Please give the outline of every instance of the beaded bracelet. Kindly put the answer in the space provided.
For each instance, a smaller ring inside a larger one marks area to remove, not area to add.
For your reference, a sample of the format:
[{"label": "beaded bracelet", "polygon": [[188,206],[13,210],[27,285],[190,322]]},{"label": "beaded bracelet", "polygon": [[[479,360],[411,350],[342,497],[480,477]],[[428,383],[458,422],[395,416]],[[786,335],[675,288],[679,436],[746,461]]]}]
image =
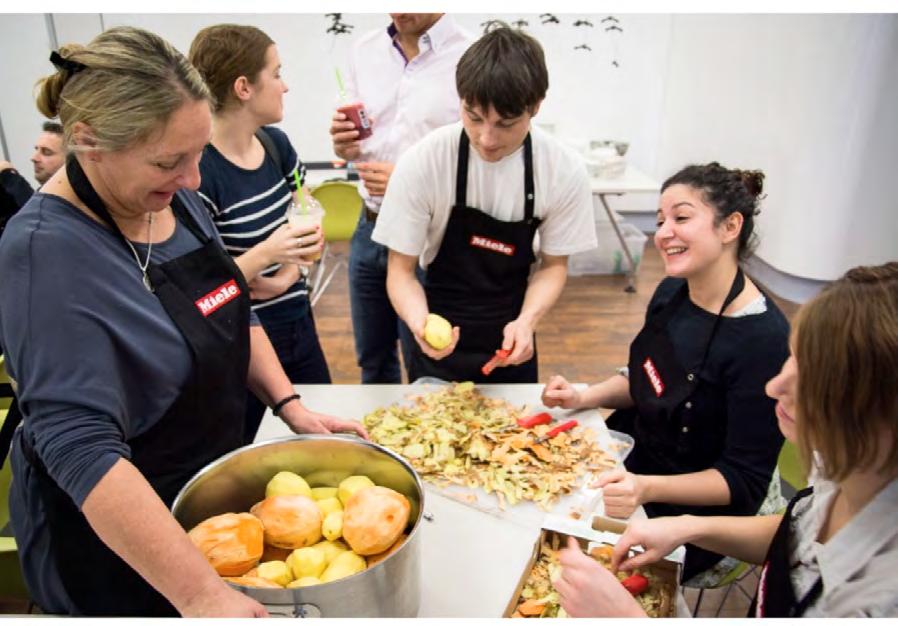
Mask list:
[{"label": "beaded bracelet", "polygon": [[288,403],[294,400],[300,400],[301,398],[300,394],[295,393],[291,395],[284,398],[278,402],[272,407],[272,411],[275,416],[280,417],[280,412],[283,407]]}]

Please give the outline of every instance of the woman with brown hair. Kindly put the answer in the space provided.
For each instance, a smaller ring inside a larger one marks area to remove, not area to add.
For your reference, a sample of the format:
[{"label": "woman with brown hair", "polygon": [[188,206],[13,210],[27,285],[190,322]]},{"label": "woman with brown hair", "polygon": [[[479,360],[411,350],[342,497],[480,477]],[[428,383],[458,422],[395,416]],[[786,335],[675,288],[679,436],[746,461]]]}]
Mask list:
[{"label": "woman with brown hair", "polygon": [[[631,434],[637,442],[624,467],[599,475],[596,485],[603,488],[604,514],[625,519],[641,504],[650,518],[671,515],[755,515],[764,505],[764,512],[774,512],[781,504],[778,480],[772,480],[782,437],[777,428],[773,402],[764,395],[764,384],[776,373],[788,356],[788,322],[776,306],[743,272],[739,262],[753,252],[755,218],[765,177],[762,172],[728,169],[715,162],[688,166],[667,179],[662,186],[654,243],[664,262],[667,277],[659,284],[649,304],[644,327],[630,345],[628,371],[579,392],[559,375],[551,378],[543,393],[544,405],[575,409],[603,407],[617,409],[608,419],[609,427]],[[687,546],[683,580],[692,586],[709,586],[736,564],[719,555],[693,545]]]},{"label": "woman with brown hair", "polygon": [[[898,262],[880,266],[854,268],[799,310],[791,338],[792,354],[779,374],[767,384],[767,393],[777,401],[776,412],[780,429],[801,451],[806,467],[811,468],[811,486],[797,494],[782,515],[747,517],[675,517],[633,521],[614,549],[613,564],[626,571],[658,560],[686,541],[763,566],[753,614],[759,617],[881,617],[898,615],[898,526],[898,373]],[[562,555],[563,576],[556,584],[566,610],[573,616],[645,615],[612,575],[572,545]],[[644,553],[627,558],[630,546],[643,545]]]},{"label": "woman with brown hair", "polygon": [[[9,223],[0,244],[0,339],[18,398],[1,432],[12,435],[10,513],[24,575],[31,597],[46,614],[146,616],[264,616],[261,605],[227,586],[168,511],[179,490],[201,467],[242,445],[244,391],[248,384],[296,433],[348,430],[365,435],[360,425],[308,411],[298,399],[263,330],[249,310],[248,285],[216,235],[215,228],[194,191],[199,185],[198,163],[211,131],[210,93],[197,72],[166,40],[139,28],[119,27],[107,30],[85,46],[66,45],[50,56],[58,71],[41,81],[37,103],[41,113],[61,119],[69,154],[66,166],[56,172]],[[22,427],[10,432],[20,406]]]},{"label": "woman with brown hair", "polygon": [[[200,164],[202,179],[199,192],[223,241],[251,288],[252,310],[257,314],[273,345],[283,368],[293,383],[326,384],[332,381],[319,340],[309,300],[309,287],[300,272],[300,265],[311,265],[311,259],[322,251],[322,231],[296,229],[287,223],[286,211],[291,202],[301,203],[296,194],[305,193],[295,182],[303,183],[305,168],[285,133],[272,125],[283,120],[283,97],[288,88],[281,75],[281,64],[276,44],[261,30],[249,25],[221,24],[201,29],[190,46],[189,59],[204,78],[215,99],[212,134]],[[266,408],[252,393],[247,394],[244,442],[252,443]]]}]

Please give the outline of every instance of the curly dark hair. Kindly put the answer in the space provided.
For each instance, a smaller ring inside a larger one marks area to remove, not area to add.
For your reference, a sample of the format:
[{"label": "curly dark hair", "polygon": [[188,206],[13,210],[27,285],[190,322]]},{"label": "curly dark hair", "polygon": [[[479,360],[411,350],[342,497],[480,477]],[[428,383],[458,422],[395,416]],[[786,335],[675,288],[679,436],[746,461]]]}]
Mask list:
[{"label": "curly dark hair", "polygon": [[661,187],[662,194],[670,185],[679,184],[686,185],[701,192],[705,201],[715,209],[715,225],[719,225],[722,220],[734,213],[740,213],[743,217],[743,224],[740,232],[737,252],[740,259],[747,259],[753,252],[757,245],[757,237],[754,232],[754,217],[760,213],[758,206],[762,197],[764,173],[759,170],[749,170],[729,169],[715,162],[702,165],[689,165],[667,179]]}]

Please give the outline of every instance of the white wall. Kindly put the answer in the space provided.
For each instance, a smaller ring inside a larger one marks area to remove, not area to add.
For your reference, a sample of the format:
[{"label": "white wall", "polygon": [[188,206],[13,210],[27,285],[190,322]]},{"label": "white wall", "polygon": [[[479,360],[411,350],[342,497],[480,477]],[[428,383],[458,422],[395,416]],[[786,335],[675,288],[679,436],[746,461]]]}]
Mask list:
[{"label": "white wall", "polygon": [[[611,138],[630,141],[629,161],[660,180],[687,163],[716,159],[730,166],[762,168],[767,174],[767,197],[759,224],[763,240],[758,255],[782,273],[828,281],[856,263],[878,263],[898,257],[898,215],[888,182],[898,168],[898,66],[898,17],[855,15],[617,15],[625,33],[604,33],[600,15],[559,15],[561,25],[542,25],[537,15],[456,15],[455,21],[477,34],[486,18],[528,19],[528,31],[543,42],[550,71],[550,91],[536,122],[554,125],[557,134],[581,145],[592,139]],[[277,41],[290,91],[285,100],[286,117],[282,125],[305,160],[332,159],[327,128],[336,93],[333,66],[343,67],[352,37],[325,35],[328,20],[321,14],[264,15],[186,14],[54,14],[53,19],[60,44],[69,40],[87,41],[104,27],[128,23],[156,31],[185,53],[195,33],[204,26],[227,21],[254,24],[267,32]],[[42,118],[34,109],[30,91],[36,78],[49,72],[49,39],[43,15],[4,15],[0,23],[0,55],[13,61],[0,65],[0,112],[13,160],[24,171]],[[384,14],[345,14],[357,35],[388,23]],[[617,208],[652,211],[658,199],[649,194],[612,200]],[[596,28],[573,28],[574,19],[590,19]],[[573,46],[587,43],[593,52],[576,51]]]},{"label": "white wall", "polygon": [[33,94],[35,80],[53,70],[49,61],[50,41],[43,14],[28,15],[3,15],[0,19],[0,64],[0,83],[3,87],[0,97],[0,115],[9,155],[5,155],[28,179],[33,169],[29,161],[35,141],[40,133],[40,126],[46,120],[35,108]]},{"label": "white wall", "polygon": [[898,257],[898,211],[888,180],[898,169],[898,97],[895,60],[898,56],[898,19],[894,16],[848,15],[705,16],[674,16],[659,157],[659,172],[672,172],[686,163],[716,159],[729,166],[762,169],[767,174],[766,197],[758,223],[762,241],[757,254],[776,269],[792,275],[820,280],[834,279],[852,265],[881,263]]}]

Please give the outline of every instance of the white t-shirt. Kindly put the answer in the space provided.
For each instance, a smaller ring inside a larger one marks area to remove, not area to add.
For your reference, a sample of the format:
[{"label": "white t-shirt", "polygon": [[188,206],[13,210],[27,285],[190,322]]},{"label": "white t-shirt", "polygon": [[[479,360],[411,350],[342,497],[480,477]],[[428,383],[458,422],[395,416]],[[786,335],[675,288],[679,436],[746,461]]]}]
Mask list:
[{"label": "white t-shirt", "polygon": [[[420,257],[420,265],[425,269],[437,255],[455,200],[458,148],[463,124],[456,122],[433,131],[403,154],[393,171],[371,239],[403,254]],[[572,150],[536,127],[531,127],[535,197],[534,215],[542,220],[538,230],[541,251],[548,255],[565,256],[597,247],[591,189],[583,160]],[[510,222],[524,220],[524,160],[522,147],[496,163],[484,162],[472,146],[469,151],[467,205],[478,209],[499,220]]]}]

